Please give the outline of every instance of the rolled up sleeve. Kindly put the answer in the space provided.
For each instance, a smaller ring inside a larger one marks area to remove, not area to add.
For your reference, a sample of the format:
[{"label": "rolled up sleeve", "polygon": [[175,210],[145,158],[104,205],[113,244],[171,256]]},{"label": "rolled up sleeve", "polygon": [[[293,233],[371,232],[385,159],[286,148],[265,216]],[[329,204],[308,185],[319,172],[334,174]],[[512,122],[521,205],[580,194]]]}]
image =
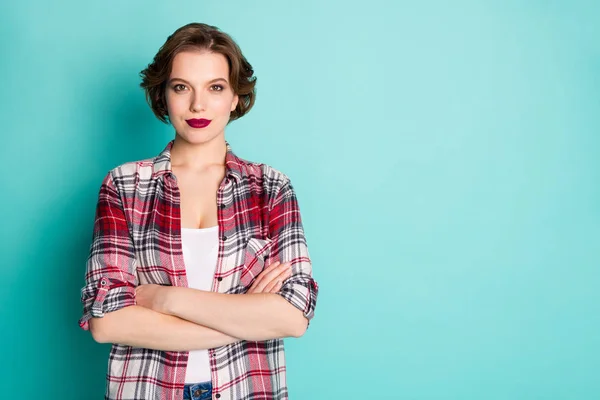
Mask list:
[{"label": "rolled up sleeve", "polygon": [[286,179],[271,203],[269,217],[269,234],[273,241],[270,252],[271,261],[291,262],[292,268],[292,274],[283,284],[278,294],[294,306],[302,311],[309,322],[313,318],[318,294],[318,286],[312,275],[312,264],[307,245],[296,195],[290,181]]},{"label": "rolled up sleeve", "polygon": [[79,321],[79,326],[85,330],[89,330],[89,320],[93,317],[102,317],[107,313],[135,304],[135,287],[137,286],[135,253],[127,222],[119,193],[116,187],[110,171],[102,182],[99,192],[93,231],[92,243],[86,265],[85,284],[81,291],[81,301],[83,305],[83,314]]}]

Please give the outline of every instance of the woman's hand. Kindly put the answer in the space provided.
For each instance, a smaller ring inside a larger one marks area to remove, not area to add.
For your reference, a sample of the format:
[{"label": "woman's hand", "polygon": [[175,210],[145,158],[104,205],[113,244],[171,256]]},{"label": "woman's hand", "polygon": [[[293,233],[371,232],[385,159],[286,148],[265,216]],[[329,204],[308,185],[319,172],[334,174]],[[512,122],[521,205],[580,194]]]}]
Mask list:
[{"label": "woman's hand", "polygon": [[262,271],[256,278],[247,292],[248,294],[253,293],[276,293],[280,290],[284,280],[290,277],[291,273],[291,263],[287,262],[287,263],[274,262]]},{"label": "woman's hand", "polygon": [[135,294],[136,304],[143,307],[148,308],[161,313],[167,313],[166,307],[167,297],[167,291],[173,287],[153,284],[144,284],[136,287]]},{"label": "woman's hand", "polygon": [[[280,290],[284,280],[290,277],[291,273],[291,264],[287,263],[273,262],[257,276],[247,293],[276,293]],[[143,307],[148,308],[161,313],[169,314],[168,305],[168,299],[169,291],[176,289],[175,287],[152,284],[144,284],[138,286],[135,291],[136,304]]]}]

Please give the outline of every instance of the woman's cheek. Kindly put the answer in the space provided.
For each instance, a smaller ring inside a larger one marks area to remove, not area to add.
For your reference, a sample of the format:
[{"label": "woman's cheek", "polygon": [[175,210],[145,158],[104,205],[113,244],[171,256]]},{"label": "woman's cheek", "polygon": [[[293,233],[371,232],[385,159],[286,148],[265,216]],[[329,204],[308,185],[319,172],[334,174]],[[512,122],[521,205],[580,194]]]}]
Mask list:
[{"label": "woman's cheek", "polygon": [[170,111],[174,113],[174,114],[178,114],[182,112],[182,110],[186,110],[186,104],[190,104],[189,103],[184,97],[185,96],[180,96],[172,98],[169,104]]},{"label": "woman's cheek", "polygon": [[233,99],[233,96],[229,95],[225,96],[219,96],[215,103],[215,108],[218,108],[220,114],[229,114]]}]

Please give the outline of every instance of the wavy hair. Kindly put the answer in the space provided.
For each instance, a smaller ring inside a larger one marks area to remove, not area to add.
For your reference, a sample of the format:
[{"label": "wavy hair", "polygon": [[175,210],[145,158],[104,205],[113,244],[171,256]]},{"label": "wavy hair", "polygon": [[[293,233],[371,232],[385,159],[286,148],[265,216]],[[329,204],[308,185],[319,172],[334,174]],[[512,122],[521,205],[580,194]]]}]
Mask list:
[{"label": "wavy hair", "polygon": [[256,79],[252,66],[243,55],[240,48],[229,35],[221,31],[217,27],[201,23],[191,23],[181,27],[169,36],[152,61],[140,74],[142,81],[140,85],[144,90],[147,101],[156,117],[164,123],[169,123],[165,93],[168,80],[171,72],[173,59],[178,53],[188,50],[205,50],[224,55],[229,65],[229,76],[230,84],[234,93],[239,96],[239,101],[236,107],[230,114],[230,121],[240,118],[248,112],[254,104],[256,95],[255,91]]}]

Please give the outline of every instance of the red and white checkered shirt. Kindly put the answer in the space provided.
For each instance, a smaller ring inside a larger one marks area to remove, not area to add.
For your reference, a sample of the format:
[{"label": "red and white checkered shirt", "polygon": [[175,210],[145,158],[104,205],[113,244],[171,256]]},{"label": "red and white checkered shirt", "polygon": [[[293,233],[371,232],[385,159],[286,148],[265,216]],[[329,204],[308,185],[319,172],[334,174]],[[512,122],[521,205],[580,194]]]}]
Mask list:
[{"label": "red and white checkered shirt", "polygon": [[[180,196],[170,160],[171,141],[157,157],[123,164],[111,170],[104,179],[100,187],[90,253],[87,263],[86,283],[81,292],[83,315],[78,323],[87,331],[89,319],[135,304],[135,287],[139,284],[156,284],[186,287],[187,282],[181,242]],[[292,275],[284,284],[278,294],[304,313],[309,320],[313,317],[318,291],[317,283],[313,280],[311,264],[295,192],[287,176],[268,165],[249,162],[237,157],[227,142],[226,175],[217,193],[218,208],[219,242],[218,258],[211,291],[233,294],[245,293],[256,276],[272,261],[292,262]],[[261,341],[241,341],[208,350],[212,372],[213,398],[242,400],[261,399],[288,399],[283,339]],[[189,352],[160,351],[114,344],[110,351],[105,400],[181,400]]]}]

